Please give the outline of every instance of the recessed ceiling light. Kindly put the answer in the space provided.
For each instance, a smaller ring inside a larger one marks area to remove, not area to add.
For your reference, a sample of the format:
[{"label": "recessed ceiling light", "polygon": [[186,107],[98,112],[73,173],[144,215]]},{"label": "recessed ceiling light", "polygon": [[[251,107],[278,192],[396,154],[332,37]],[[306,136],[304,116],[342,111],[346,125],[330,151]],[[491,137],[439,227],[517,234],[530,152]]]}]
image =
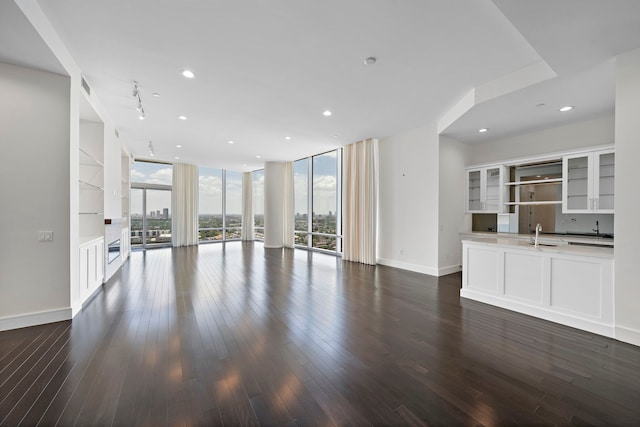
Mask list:
[{"label": "recessed ceiling light", "polygon": [[484,133],[488,131],[488,128],[482,128],[477,131],[480,133]]},{"label": "recessed ceiling light", "polygon": [[245,167],[248,165],[246,164],[241,165],[244,167]]},{"label": "recessed ceiling light", "polygon": [[182,71],[182,75],[186,78],[187,78],[191,79],[195,77],[195,75],[191,70],[187,70],[187,69]]},{"label": "recessed ceiling light", "polygon": [[176,144],[176,148],[182,148],[182,145],[178,144],[177,146]]},{"label": "recessed ceiling light", "polygon": [[560,112],[566,112],[571,110],[575,107],[571,106],[564,106],[559,109]]},{"label": "recessed ceiling light", "polygon": [[332,115],[332,112],[329,110],[325,110],[322,114],[327,117],[328,117]]},{"label": "recessed ceiling light", "polygon": [[334,138],[338,138],[339,135],[338,134],[334,134],[333,137]]},{"label": "recessed ceiling light", "polygon": [[180,157],[176,156],[175,158],[176,160],[180,159]]},{"label": "recessed ceiling light", "polygon": [[180,115],[178,118],[181,120],[187,120],[187,117],[183,115]]},{"label": "recessed ceiling light", "polygon": [[260,155],[256,155],[256,158],[261,158],[261,156]]},{"label": "recessed ceiling light", "polygon": [[233,144],[236,143],[232,140],[229,140],[228,143],[229,144]]},{"label": "recessed ceiling light", "polygon": [[139,118],[139,120],[144,120],[145,118],[145,116],[144,115],[140,115]]},{"label": "recessed ceiling light", "polygon": [[291,137],[289,136],[285,136],[284,139],[287,140],[291,140]]},{"label": "recessed ceiling light", "polygon": [[368,57],[364,60],[364,64],[367,65],[371,65],[375,64],[377,60],[376,57]]},{"label": "recessed ceiling light", "polygon": [[157,98],[158,97],[160,97],[160,94],[156,92],[155,91],[152,95]]}]

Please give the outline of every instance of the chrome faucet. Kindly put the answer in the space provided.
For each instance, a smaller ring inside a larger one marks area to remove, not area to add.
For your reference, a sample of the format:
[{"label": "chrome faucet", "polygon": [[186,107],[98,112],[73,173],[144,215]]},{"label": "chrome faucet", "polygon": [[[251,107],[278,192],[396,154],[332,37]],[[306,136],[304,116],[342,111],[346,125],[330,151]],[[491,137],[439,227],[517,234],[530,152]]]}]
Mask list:
[{"label": "chrome faucet", "polygon": [[596,228],[591,230],[595,232],[597,237],[599,237],[599,221],[596,220]]},{"label": "chrome faucet", "polygon": [[538,223],[535,228],[535,233],[536,231],[534,244],[535,248],[538,248],[539,244],[538,239],[539,241],[539,232],[543,231],[542,230],[542,225],[539,223]]}]

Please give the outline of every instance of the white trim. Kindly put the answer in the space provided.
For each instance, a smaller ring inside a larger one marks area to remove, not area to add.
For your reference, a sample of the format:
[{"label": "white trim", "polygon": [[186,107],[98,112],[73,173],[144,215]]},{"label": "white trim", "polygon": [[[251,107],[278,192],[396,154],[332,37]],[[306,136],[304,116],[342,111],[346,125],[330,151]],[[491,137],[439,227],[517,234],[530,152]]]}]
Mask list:
[{"label": "white trim", "polygon": [[433,276],[438,276],[438,268],[428,267],[424,266],[415,264],[401,262],[393,260],[381,258],[377,258],[377,264],[378,264],[410,271],[416,272]]},{"label": "white trim", "polygon": [[615,150],[615,144],[606,144],[602,145],[587,147],[582,147],[578,149],[568,150],[540,155],[527,156],[527,157],[511,159],[507,159],[500,161],[494,161],[489,163],[475,164],[465,166],[465,170],[476,169],[488,167],[493,167],[502,165],[505,166],[515,166],[529,163],[556,160],[561,160],[563,156],[584,154],[595,151],[606,150]]},{"label": "white trim", "polygon": [[612,338],[616,338],[614,332],[614,326],[609,324],[576,317],[556,311],[534,306],[527,304],[505,299],[496,295],[490,296],[468,289],[460,289],[460,296],[462,297],[506,309],[523,314],[539,318],[563,325],[579,329]]},{"label": "white trim", "polygon": [[4,331],[8,330],[21,328],[50,323],[68,320],[72,319],[72,309],[70,308],[64,308],[31,313],[21,314],[13,316],[9,316],[0,318],[0,331]]},{"label": "white trim", "polygon": [[640,346],[640,330],[635,329],[617,325],[615,327],[615,339],[623,342],[631,344],[636,346]]},{"label": "white trim", "polygon": [[268,245],[264,244],[263,247],[267,249],[281,249],[285,246],[281,245]]},{"label": "white trim", "polygon": [[455,273],[462,271],[462,266],[460,265],[453,265],[445,267],[440,267],[438,270],[438,276],[442,276]]}]

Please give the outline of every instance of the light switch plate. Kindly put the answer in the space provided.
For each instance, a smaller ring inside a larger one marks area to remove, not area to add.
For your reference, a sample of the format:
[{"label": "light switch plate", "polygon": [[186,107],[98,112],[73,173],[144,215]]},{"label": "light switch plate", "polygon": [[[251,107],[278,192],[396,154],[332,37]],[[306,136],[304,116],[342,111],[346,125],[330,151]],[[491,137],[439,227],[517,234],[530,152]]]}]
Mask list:
[{"label": "light switch plate", "polygon": [[40,242],[44,242],[53,241],[53,231],[39,231],[38,234],[38,239]]}]

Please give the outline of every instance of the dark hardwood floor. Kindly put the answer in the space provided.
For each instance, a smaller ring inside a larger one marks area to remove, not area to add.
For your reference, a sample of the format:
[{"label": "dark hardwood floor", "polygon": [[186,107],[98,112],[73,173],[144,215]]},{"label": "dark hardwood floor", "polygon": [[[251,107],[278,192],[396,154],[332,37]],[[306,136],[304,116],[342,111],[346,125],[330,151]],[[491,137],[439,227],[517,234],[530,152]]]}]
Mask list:
[{"label": "dark hardwood floor", "polygon": [[225,425],[432,425],[640,425],[640,348],[606,338],[459,298],[460,274],[438,278],[386,267],[345,263],[333,256],[296,250],[264,250],[261,244],[234,243],[132,253],[130,260],[74,320],[0,333],[0,425],[156,426]]}]

